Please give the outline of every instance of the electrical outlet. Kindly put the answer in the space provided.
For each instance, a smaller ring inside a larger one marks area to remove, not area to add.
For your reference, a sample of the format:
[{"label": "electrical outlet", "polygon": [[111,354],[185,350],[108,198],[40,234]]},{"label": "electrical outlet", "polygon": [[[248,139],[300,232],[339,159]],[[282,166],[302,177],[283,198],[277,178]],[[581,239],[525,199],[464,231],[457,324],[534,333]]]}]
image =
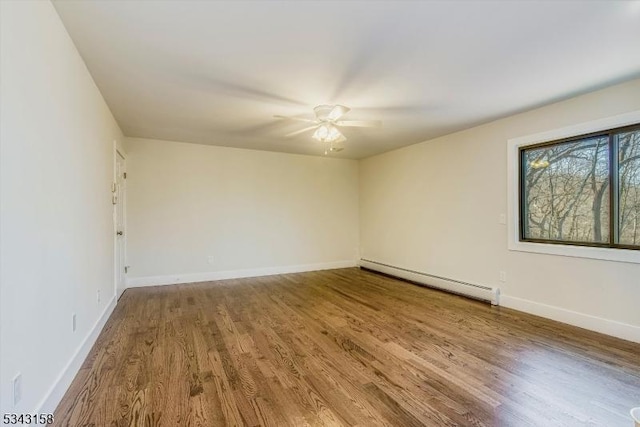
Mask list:
[{"label": "electrical outlet", "polygon": [[499,274],[499,280],[502,282],[506,282],[507,278],[507,275],[505,271],[500,271]]},{"label": "electrical outlet", "polygon": [[100,290],[97,290],[97,302],[100,303],[101,301],[101,295]]},{"label": "electrical outlet", "polygon": [[18,373],[13,379],[12,383],[13,397],[13,403],[14,407],[19,403],[22,397],[22,380],[21,373]]},{"label": "electrical outlet", "polygon": [[214,256],[208,256],[207,259],[208,264],[214,264]]},{"label": "electrical outlet", "polygon": [[76,319],[76,315],[74,312],[72,315],[72,332],[75,332],[76,330],[77,324]]}]

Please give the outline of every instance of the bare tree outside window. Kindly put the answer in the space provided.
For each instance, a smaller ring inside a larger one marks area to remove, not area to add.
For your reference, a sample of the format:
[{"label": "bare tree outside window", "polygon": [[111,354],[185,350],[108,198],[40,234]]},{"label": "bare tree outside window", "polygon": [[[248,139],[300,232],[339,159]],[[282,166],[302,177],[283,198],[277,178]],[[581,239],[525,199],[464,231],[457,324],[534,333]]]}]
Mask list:
[{"label": "bare tree outside window", "polygon": [[636,125],[595,134],[520,148],[520,209],[521,239],[527,241],[613,247],[640,248],[640,128]]},{"label": "bare tree outside window", "polygon": [[594,138],[533,149],[524,151],[523,167],[524,167],[526,220],[525,237],[530,238],[574,242],[607,242],[609,238],[609,167],[608,138]]},{"label": "bare tree outside window", "polygon": [[630,132],[617,134],[618,155],[619,208],[618,209],[619,214],[618,239],[619,243],[626,245],[640,246],[640,131]]}]

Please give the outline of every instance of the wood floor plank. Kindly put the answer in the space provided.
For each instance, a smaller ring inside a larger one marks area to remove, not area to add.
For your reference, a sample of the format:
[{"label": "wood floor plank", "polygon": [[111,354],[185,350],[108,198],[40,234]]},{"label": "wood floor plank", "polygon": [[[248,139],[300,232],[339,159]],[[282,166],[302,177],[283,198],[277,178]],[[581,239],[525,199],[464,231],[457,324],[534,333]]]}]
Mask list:
[{"label": "wood floor plank", "polygon": [[358,269],[337,270],[126,290],[56,412],[54,425],[67,426],[418,426],[632,426],[627,410],[640,403],[640,345],[511,310],[429,289]]}]

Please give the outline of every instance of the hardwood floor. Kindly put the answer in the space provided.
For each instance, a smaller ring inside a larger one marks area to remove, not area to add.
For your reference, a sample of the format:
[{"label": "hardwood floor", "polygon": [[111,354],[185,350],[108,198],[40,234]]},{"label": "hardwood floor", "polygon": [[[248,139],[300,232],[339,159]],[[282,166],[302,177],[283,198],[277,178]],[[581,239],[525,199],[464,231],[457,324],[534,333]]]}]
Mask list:
[{"label": "hardwood floor", "polygon": [[628,409],[640,405],[640,345],[502,308],[435,291],[357,269],[339,270],[127,290],[56,412],[56,426],[130,426],[306,425],[413,426],[633,426]]}]

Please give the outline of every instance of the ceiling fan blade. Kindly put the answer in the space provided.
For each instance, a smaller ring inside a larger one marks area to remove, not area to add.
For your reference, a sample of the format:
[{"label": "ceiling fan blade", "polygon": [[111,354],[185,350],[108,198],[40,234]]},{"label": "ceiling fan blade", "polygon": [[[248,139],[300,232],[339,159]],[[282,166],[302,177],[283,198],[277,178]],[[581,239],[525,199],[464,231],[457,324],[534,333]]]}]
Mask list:
[{"label": "ceiling fan blade", "polygon": [[285,137],[289,137],[297,135],[308,131],[316,128],[317,126],[318,125],[314,125],[297,131],[286,134]]},{"label": "ceiling fan blade", "polygon": [[335,121],[337,120],[351,110],[350,109],[350,108],[340,105],[335,105],[332,109],[328,115],[327,119],[331,121]]},{"label": "ceiling fan blade", "polygon": [[309,123],[313,123],[317,124],[318,123],[317,120],[303,118],[297,117],[292,117],[279,115],[275,115],[272,117],[276,118],[288,120],[299,121]]},{"label": "ceiling fan blade", "polygon": [[367,120],[363,121],[353,120],[342,121],[337,121],[334,123],[336,126],[353,127],[380,127],[383,123],[379,120]]},{"label": "ceiling fan blade", "polygon": [[333,152],[337,152],[342,151],[345,147],[343,143],[346,139],[347,138],[343,137],[339,139],[330,143],[328,151]]}]

